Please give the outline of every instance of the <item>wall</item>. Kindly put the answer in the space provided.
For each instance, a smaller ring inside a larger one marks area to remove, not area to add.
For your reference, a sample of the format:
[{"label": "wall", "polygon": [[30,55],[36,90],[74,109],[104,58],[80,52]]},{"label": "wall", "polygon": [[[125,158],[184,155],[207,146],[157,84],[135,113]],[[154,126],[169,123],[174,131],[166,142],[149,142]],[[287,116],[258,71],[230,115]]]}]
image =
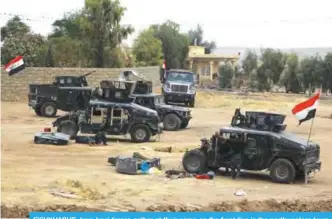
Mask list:
[{"label": "wall", "polygon": [[[89,72],[94,70],[97,71],[87,77],[87,80],[90,86],[98,86],[101,80],[110,79],[116,79],[123,70],[128,70],[128,68],[124,69],[90,68],[26,68],[25,70],[12,76],[8,76],[7,72],[1,69],[1,101],[27,101],[29,89],[29,83],[50,83],[54,81],[54,76],[63,75],[81,75]],[[150,67],[129,68],[144,75],[148,79],[152,81],[154,85],[160,84],[159,79],[159,66],[154,66]]]}]

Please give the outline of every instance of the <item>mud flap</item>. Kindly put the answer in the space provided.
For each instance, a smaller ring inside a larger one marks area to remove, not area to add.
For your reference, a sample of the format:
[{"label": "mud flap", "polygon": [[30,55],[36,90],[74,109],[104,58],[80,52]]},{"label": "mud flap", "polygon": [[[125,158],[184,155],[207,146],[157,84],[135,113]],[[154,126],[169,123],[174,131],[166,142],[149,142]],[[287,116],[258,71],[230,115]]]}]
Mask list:
[{"label": "mud flap", "polygon": [[307,184],[308,182],[309,176],[309,172],[306,164],[304,167],[304,183]]}]

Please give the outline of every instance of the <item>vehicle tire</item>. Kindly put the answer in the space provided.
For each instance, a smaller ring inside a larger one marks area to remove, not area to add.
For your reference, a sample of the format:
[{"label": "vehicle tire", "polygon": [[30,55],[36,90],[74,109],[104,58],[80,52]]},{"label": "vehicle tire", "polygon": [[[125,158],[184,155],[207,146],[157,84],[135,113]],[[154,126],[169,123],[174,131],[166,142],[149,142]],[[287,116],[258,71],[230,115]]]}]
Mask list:
[{"label": "vehicle tire", "polygon": [[195,106],[195,99],[189,102],[189,107],[190,107],[194,108]]},{"label": "vehicle tire", "polygon": [[70,139],[74,139],[77,135],[78,131],[78,128],[76,123],[70,120],[64,120],[66,121],[62,121],[59,126],[58,125],[57,132],[58,132],[69,135],[70,137]]},{"label": "vehicle tire", "polygon": [[181,130],[182,129],[188,128],[187,127],[189,123],[189,121],[185,121],[187,122],[182,122],[180,128],[181,126]]},{"label": "vehicle tire", "polygon": [[270,169],[270,176],[274,182],[281,183],[290,183],[294,181],[296,175],[296,171],[294,166],[292,162],[286,159],[280,158],[278,159],[277,159],[271,164]]},{"label": "vehicle tire", "polygon": [[41,112],[42,116],[47,117],[54,117],[56,115],[57,111],[57,107],[55,103],[51,102],[45,102],[41,107]]},{"label": "vehicle tire", "polygon": [[196,174],[201,173],[205,173],[207,170],[207,159],[204,153],[198,149],[193,149],[195,150],[188,151],[184,156],[182,162],[183,168],[189,173]]},{"label": "vehicle tire", "polygon": [[141,143],[149,141],[151,137],[151,132],[149,128],[145,125],[136,125],[131,129],[130,133],[132,141],[136,143]]},{"label": "vehicle tire", "polygon": [[181,122],[180,118],[175,114],[173,113],[169,114],[168,114],[164,117],[163,122],[163,124],[164,130],[169,131],[176,131],[180,128]]},{"label": "vehicle tire", "polygon": [[34,110],[36,114],[36,115],[41,116],[42,116],[41,109],[42,108],[38,107],[34,109]]}]

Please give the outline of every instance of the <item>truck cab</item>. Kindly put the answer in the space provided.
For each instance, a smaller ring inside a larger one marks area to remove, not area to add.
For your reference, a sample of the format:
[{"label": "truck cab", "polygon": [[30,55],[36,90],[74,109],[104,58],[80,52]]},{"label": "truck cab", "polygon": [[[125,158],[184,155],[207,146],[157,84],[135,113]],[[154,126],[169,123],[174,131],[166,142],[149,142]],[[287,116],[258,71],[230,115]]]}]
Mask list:
[{"label": "truck cab", "polygon": [[165,103],[173,102],[174,103],[183,103],[187,106],[194,107],[195,105],[195,98],[196,94],[195,83],[195,77],[194,73],[186,70],[176,69],[169,69],[165,70],[161,77],[161,81],[163,85],[162,88],[162,93],[165,98]]}]

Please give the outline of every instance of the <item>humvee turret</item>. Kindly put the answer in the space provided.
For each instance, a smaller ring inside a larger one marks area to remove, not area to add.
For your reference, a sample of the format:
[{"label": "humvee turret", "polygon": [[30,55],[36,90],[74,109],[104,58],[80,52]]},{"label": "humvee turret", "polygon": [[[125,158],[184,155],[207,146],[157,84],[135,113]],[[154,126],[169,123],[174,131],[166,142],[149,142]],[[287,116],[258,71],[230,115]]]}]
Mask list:
[{"label": "humvee turret", "polygon": [[221,167],[229,168],[231,157],[236,154],[241,156],[242,162],[241,169],[254,171],[269,170],[270,176],[274,182],[283,183],[292,183],[296,176],[304,176],[307,181],[309,174],[320,170],[321,166],[320,157],[320,146],[317,144],[299,137],[291,133],[285,131],[286,127],[283,123],[286,117],[285,115],[262,112],[246,112],[244,116],[238,108],[235,113],[230,126],[222,128],[211,137],[210,140],[202,139],[202,144],[200,148],[194,149],[186,152],[183,158],[183,165],[186,171],[190,173],[195,173],[204,172],[208,169],[217,169]]},{"label": "humvee turret", "polygon": [[35,113],[39,116],[52,117],[56,115],[58,109],[63,111],[67,111],[83,109],[87,104],[92,93],[93,88],[88,87],[86,77],[96,71],[93,71],[86,74],[79,76],[56,76],[54,82],[50,84],[29,84],[28,105],[34,109]]},{"label": "humvee turret", "polygon": [[[126,94],[126,98],[131,99],[135,103],[140,105],[157,111],[161,121],[163,122],[163,129],[169,131],[175,131],[179,129],[187,127],[191,118],[191,110],[185,107],[173,106],[165,104],[164,101],[163,95],[156,94],[152,93],[152,82],[145,80],[138,81],[122,81],[126,89],[127,89]],[[105,89],[105,85],[116,84],[120,81],[104,80],[100,84],[100,93],[101,95],[97,98],[102,98],[106,100],[114,98],[109,95],[109,93],[114,93],[117,87],[113,86],[108,86]]]},{"label": "humvee turret", "polygon": [[95,91],[89,102],[88,106],[83,110],[74,111],[58,118],[53,123],[53,127],[57,127],[57,131],[61,133],[67,134],[74,138],[79,131],[84,134],[96,134],[103,131],[106,135],[123,135],[130,134],[132,142],[145,142],[149,141],[151,137],[156,135],[162,132],[162,126],[156,111],[139,105],[134,103],[132,98],[129,97],[131,85],[122,81],[110,82],[103,81],[99,89]]}]

